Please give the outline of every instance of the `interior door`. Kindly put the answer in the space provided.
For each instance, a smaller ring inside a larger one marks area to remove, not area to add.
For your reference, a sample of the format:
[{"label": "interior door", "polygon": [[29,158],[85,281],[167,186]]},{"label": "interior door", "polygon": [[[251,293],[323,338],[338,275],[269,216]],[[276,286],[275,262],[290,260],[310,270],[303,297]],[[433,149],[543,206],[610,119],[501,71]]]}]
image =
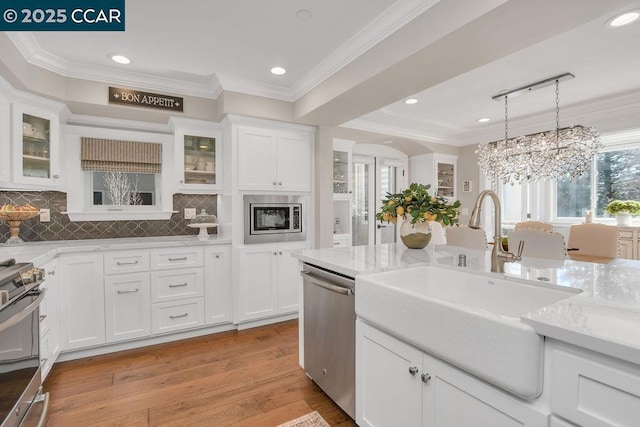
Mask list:
[{"label": "interior door", "polygon": [[[406,186],[405,181],[405,177],[404,162],[392,159],[378,158],[376,173],[376,183],[375,212],[379,211],[381,207],[383,197],[388,193],[395,193]],[[376,221],[376,233],[375,240],[376,244],[381,243],[395,243],[398,238],[398,225],[388,222]]]},{"label": "interior door", "polygon": [[375,243],[375,174],[375,157],[353,155],[353,177],[352,242],[353,246],[366,245]]}]

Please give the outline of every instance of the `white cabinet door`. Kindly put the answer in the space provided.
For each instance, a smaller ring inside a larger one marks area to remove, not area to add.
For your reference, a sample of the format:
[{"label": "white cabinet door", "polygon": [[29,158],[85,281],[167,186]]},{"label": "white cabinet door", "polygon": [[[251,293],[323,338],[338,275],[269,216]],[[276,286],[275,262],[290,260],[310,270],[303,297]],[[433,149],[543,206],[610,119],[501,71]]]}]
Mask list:
[{"label": "white cabinet door", "polygon": [[241,190],[257,190],[272,191],[277,189],[277,133],[275,130],[244,127],[239,127],[238,132],[238,145],[239,179],[238,188]]},{"label": "white cabinet door", "polygon": [[450,365],[427,354],[423,354],[421,379],[423,383],[423,427],[438,427],[461,426],[483,425],[499,427],[546,427],[548,422],[548,414],[543,413],[502,391],[481,381]]},{"label": "white cabinet door", "polygon": [[308,135],[282,131],[278,132],[277,147],[277,179],[279,191],[287,191],[306,192],[311,190],[311,144]]},{"label": "white cabinet door", "polygon": [[62,350],[69,350],[104,344],[105,340],[105,322],[104,299],[103,270],[103,254],[98,254],[60,256],[59,260],[58,269],[60,273],[59,278],[60,337]]},{"label": "white cabinet door", "polygon": [[42,341],[41,344],[41,350],[46,356],[41,355],[41,359],[46,359],[42,368],[42,378],[43,382],[60,353],[59,306],[59,289],[57,271],[58,260],[52,260],[42,267],[45,271],[45,280],[41,286],[46,289],[46,296],[41,306],[40,319],[40,332]]},{"label": "white cabinet door", "polygon": [[175,188],[182,191],[191,192],[198,192],[222,189],[223,166],[222,147],[222,132],[219,125],[215,123],[173,117],[169,120],[175,125],[175,148],[174,156],[175,174]]},{"label": "white cabinet door", "polygon": [[61,184],[60,174],[60,161],[62,157],[60,152],[59,137],[60,130],[58,114],[45,109],[17,103],[13,105],[13,182],[20,184],[32,185],[36,188],[56,188]]},{"label": "white cabinet door", "polygon": [[299,295],[302,284],[302,278],[300,275],[300,267],[297,259],[290,256],[293,250],[306,248],[302,246],[298,248],[278,249],[278,313],[281,314],[298,312],[299,308]]},{"label": "white cabinet door", "polygon": [[633,254],[633,247],[634,243],[633,240],[629,239],[619,239],[619,241],[618,254],[619,258],[630,259],[634,259]]},{"label": "white cabinet door", "polygon": [[231,321],[231,286],[229,274],[230,263],[229,248],[218,246],[206,248],[204,257],[205,261],[204,273],[205,289],[205,320],[208,325],[223,323],[227,323]]},{"label": "white cabinet door", "polygon": [[151,332],[151,314],[149,273],[132,273],[105,277],[104,284],[106,328],[106,342],[114,342],[136,338],[147,337]]},{"label": "white cabinet door", "polygon": [[422,361],[422,352],[358,320],[356,324],[356,421],[359,426],[384,427],[398,426],[409,427],[422,425],[422,383],[420,378]]},{"label": "white cabinet door", "polygon": [[277,277],[278,249],[274,246],[261,246],[257,248],[244,249],[239,252],[238,272],[239,281],[235,287],[234,303],[235,307],[234,322],[239,322],[272,316],[277,314]]}]

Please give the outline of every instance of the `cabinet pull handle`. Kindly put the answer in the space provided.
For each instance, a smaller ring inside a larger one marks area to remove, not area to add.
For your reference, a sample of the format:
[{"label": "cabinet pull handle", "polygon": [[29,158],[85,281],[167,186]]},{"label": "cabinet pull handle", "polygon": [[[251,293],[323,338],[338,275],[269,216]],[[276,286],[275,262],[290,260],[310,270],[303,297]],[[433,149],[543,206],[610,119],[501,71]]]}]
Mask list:
[{"label": "cabinet pull handle", "polygon": [[43,358],[40,363],[42,367],[43,366],[46,365],[47,361],[48,363],[48,358]]},{"label": "cabinet pull handle", "polygon": [[415,367],[409,367],[408,371],[412,376],[416,375],[419,371],[419,369],[418,368],[414,366]]},{"label": "cabinet pull handle", "polygon": [[279,251],[279,255],[282,255],[284,253],[281,251]]},{"label": "cabinet pull handle", "polygon": [[183,313],[185,314],[177,315],[170,315],[169,318],[171,319],[175,319],[185,317],[189,316],[188,315],[188,313]]},{"label": "cabinet pull handle", "polygon": [[118,294],[122,294],[135,293],[139,291],[139,289],[137,288],[133,289],[125,290],[118,290],[117,292]]},{"label": "cabinet pull handle", "polygon": [[40,315],[39,317],[39,321],[41,322],[45,320],[47,317],[47,315]]},{"label": "cabinet pull handle", "polygon": [[138,264],[139,261],[137,260],[133,260],[135,261],[124,262],[118,261],[116,264],[120,266],[123,265],[134,265]]},{"label": "cabinet pull handle", "polygon": [[421,375],[422,382],[427,383],[431,380],[431,375],[427,373],[425,373]]},{"label": "cabinet pull handle", "polygon": [[274,250],[273,255],[277,255],[277,252],[275,251]]},{"label": "cabinet pull handle", "polygon": [[55,275],[55,270],[52,270],[47,273],[49,275]]},{"label": "cabinet pull handle", "polygon": [[281,182],[282,181],[278,182],[278,185],[282,186],[284,184]]},{"label": "cabinet pull handle", "polygon": [[185,257],[175,258],[170,258],[167,260],[172,261],[183,261],[187,260],[187,259],[186,255]]},{"label": "cabinet pull handle", "polygon": [[218,260],[220,257],[220,255],[218,254],[215,256]]},{"label": "cabinet pull handle", "polygon": [[169,287],[172,288],[184,287],[188,285],[188,284],[186,281],[185,283],[179,284],[170,284]]},{"label": "cabinet pull handle", "polygon": [[274,186],[277,185],[277,181],[273,181],[273,183],[272,183]]},{"label": "cabinet pull handle", "polygon": [[55,179],[58,179],[60,177],[58,176],[60,175],[57,174],[53,175],[54,180]]}]

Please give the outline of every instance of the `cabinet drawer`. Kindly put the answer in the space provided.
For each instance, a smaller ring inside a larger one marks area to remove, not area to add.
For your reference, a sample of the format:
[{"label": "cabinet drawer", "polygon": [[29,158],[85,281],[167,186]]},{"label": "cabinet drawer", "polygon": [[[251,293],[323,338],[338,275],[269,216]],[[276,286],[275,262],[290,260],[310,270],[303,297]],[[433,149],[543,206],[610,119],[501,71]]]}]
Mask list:
[{"label": "cabinet drawer", "polygon": [[165,249],[154,249],[150,251],[151,265],[151,270],[164,269],[168,269],[186,267],[198,267],[203,265],[203,248],[167,248]]},{"label": "cabinet drawer", "polygon": [[145,250],[128,251],[106,252],[104,255],[104,273],[107,275],[111,274],[128,273],[149,271],[149,253]]},{"label": "cabinet drawer", "polygon": [[633,232],[631,231],[619,231],[619,238],[622,239],[632,239],[633,237]]},{"label": "cabinet drawer", "polygon": [[152,307],[152,333],[156,334],[203,326],[204,324],[204,305],[203,298],[196,298],[188,300],[184,300],[177,302],[170,302],[154,304]]},{"label": "cabinet drawer", "polygon": [[157,302],[170,301],[178,299],[190,298],[203,296],[204,282],[202,268],[193,268],[189,269],[185,269],[151,272],[152,290],[151,294],[153,303]]},{"label": "cabinet drawer", "polygon": [[551,404],[553,412],[574,423],[587,426],[607,426],[611,425],[628,426],[638,425],[640,418],[640,370],[622,362],[617,363],[611,359],[610,363],[559,350],[554,350],[552,358],[552,393]]}]

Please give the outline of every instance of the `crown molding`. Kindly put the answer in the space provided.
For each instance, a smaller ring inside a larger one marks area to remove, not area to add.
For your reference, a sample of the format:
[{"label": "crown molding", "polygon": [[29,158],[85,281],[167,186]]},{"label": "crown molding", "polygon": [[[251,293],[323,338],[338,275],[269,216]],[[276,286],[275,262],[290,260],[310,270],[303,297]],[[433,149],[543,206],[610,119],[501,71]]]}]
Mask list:
[{"label": "crown molding", "polygon": [[223,90],[216,76],[212,76],[207,83],[198,83],[129,71],[122,69],[114,70],[92,65],[71,62],[44,51],[31,32],[8,32],[7,35],[27,62],[65,77],[94,81],[111,84],[116,84],[141,89],[166,92],[196,97],[216,99]]},{"label": "crown molding", "polygon": [[408,0],[396,2],[380,15],[343,44],[293,85],[291,91],[294,101],[298,99],[353,61],[383,40],[439,2],[441,0]]}]

